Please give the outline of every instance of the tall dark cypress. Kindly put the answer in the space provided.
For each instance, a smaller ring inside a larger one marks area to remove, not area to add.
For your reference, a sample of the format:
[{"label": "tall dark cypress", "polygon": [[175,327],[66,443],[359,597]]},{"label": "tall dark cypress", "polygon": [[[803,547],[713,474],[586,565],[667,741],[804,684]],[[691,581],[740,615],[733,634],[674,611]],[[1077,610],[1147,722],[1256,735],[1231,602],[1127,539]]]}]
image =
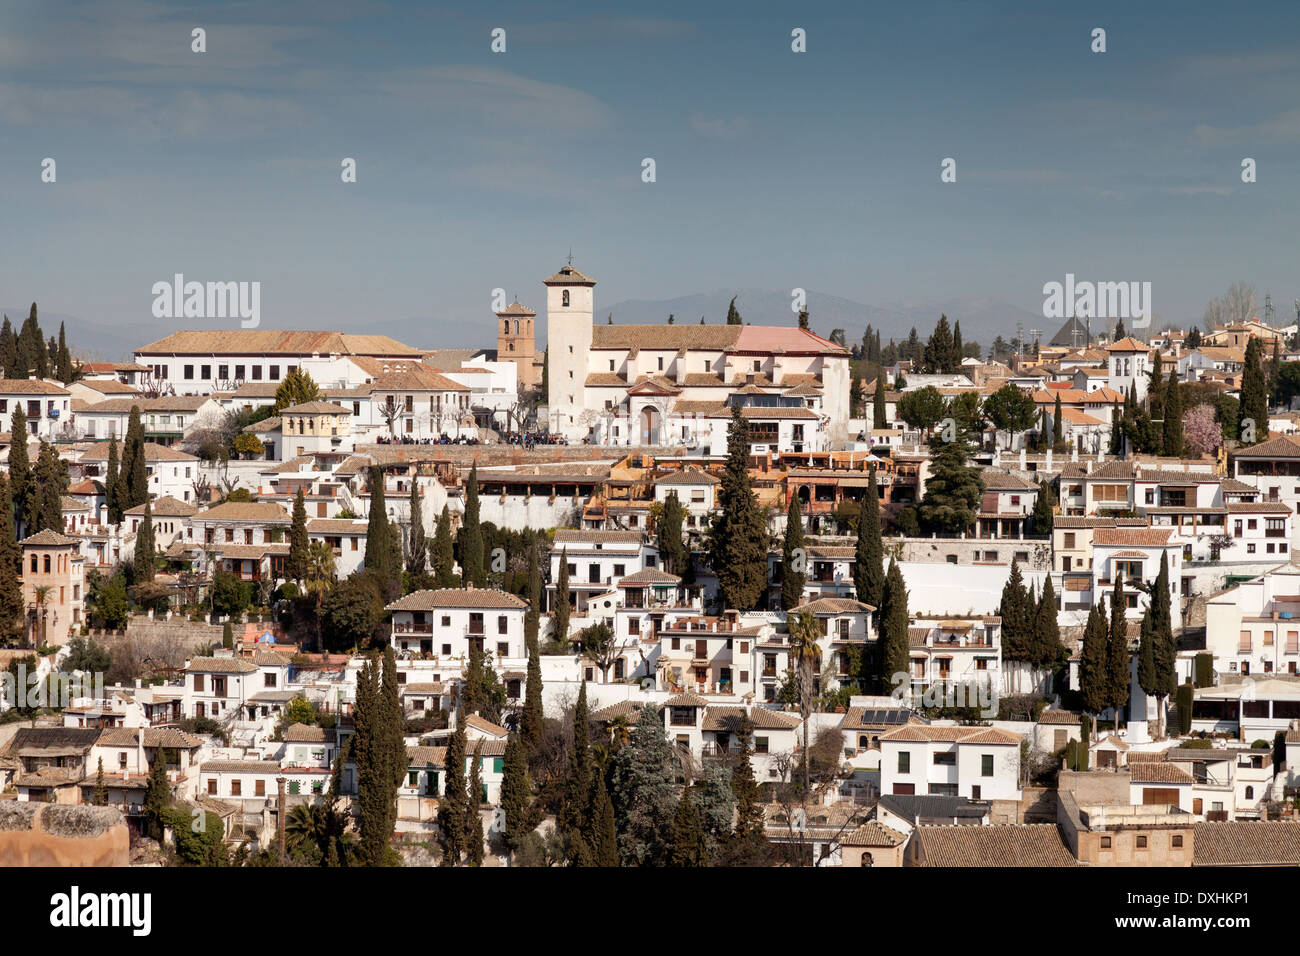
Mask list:
[{"label": "tall dark cypress", "polygon": [[108,511],[108,521],[112,524],[119,524],[122,519],[122,493],[120,485],[119,458],[117,439],[114,435],[110,440],[104,485],[105,489],[105,501]]},{"label": "tall dark cypress", "polygon": [[461,530],[461,565],[465,586],[483,587],[486,582],[484,559],[484,546],[479,511],[479,495],[477,473],[477,463],[472,466],[466,490],[464,523]]},{"label": "tall dark cypress", "polygon": [[803,603],[803,593],[806,582],[805,570],[807,557],[802,526],[802,519],[797,492],[791,495],[787,516],[782,555],[781,592],[781,601],[782,609],[788,611]]},{"label": "tall dark cypress", "polygon": [[556,823],[558,832],[565,835],[584,832],[589,825],[593,767],[589,736],[589,718],[585,680],[581,685],[573,719],[573,745],[566,777],[563,799]]},{"label": "tall dark cypress", "polygon": [[11,496],[17,521],[25,522],[28,511],[28,499],[32,490],[32,478],[29,460],[27,420],[22,405],[18,403],[13,410],[9,458],[9,469]]},{"label": "tall dark cypress", "polygon": [[368,521],[366,549],[364,559],[366,569],[385,585],[391,596],[400,589],[401,569],[401,548],[396,532],[387,518],[382,471],[377,466],[371,469],[371,500]]},{"label": "tall dark cypress", "polygon": [[887,418],[886,413],[885,390],[883,370],[877,376],[873,400],[873,429],[886,429]]},{"label": "tall dark cypress", "polygon": [[410,525],[407,542],[406,557],[407,587],[412,591],[427,587],[426,574],[428,551],[422,513],[421,498],[417,481],[413,477],[411,485],[408,509]]},{"label": "tall dark cypress", "polygon": [[879,609],[883,599],[885,579],[879,500],[877,486],[876,470],[872,468],[869,474],[868,485],[863,496],[859,519],[855,555],[854,580],[857,599]]},{"label": "tall dark cypress", "polygon": [[0,471],[0,639],[14,639],[23,632],[25,609],[23,591],[19,580],[21,553],[16,541],[13,510],[8,477]]},{"label": "tall dark cypress", "polygon": [[449,509],[445,504],[439,516],[432,548],[432,566],[434,581],[434,587],[443,589],[456,587],[457,583],[454,566],[453,542]]},{"label": "tall dark cypress", "polygon": [[526,674],[525,701],[520,720],[520,734],[527,751],[531,754],[540,742],[543,728],[542,679],[540,664],[540,641],[541,583],[539,561],[536,543],[529,543],[527,595],[528,607],[525,616],[525,639],[528,661]]},{"label": "tall dark cypress", "polygon": [[156,548],[150,501],[146,501],[144,514],[136,534],[135,548],[132,569],[133,584],[138,584],[154,581],[156,562]]},{"label": "tall dark cypress", "polygon": [[517,734],[511,734],[507,741],[503,764],[500,804],[504,817],[502,837],[511,854],[518,850],[527,834],[534,828],[531,791],[526,754]]},{"label": "tall dark cypress", "polygon": [[559,563],[559,569],[553,613],[554,640],[562,644],[568,641],[569,623],[571,611],[570,599],[569,576],[567,557],[567,548],[562,548]]},{"label": "tall dark cypress", "polygon": [[289,551],[285,566],[285,575],[287,579],[300,583],[306,580],[309,574],[309,542],[307,526],[307,517],[303,488],[297,490],[292,511],[292,517],[289,540]]},{"label": "tall dark cypress", "polygon": [[144,503],[149,496],[144,432],[139,405],[131,409],[125,443],[122,470],[126,484],[126,498],[123,504],[123,511],[128,510]]},{"label": "tall dark cypress", "polygon": [[591,836],[587,841],[592,849],[593,865],[600,867],[619,867],[619,860],[613,803],[609,794],[604,775],[598,770],[595,776],[595,787],[592,802],[592,827]]},{"label": "tall dark cypress", "polygon": [[11,379],[26,377],[18,373],[18,357],[17,340],[12,325],[7,315],[5,315],[0,330],[0,377]]},{"label": "tall dark cypress", "polygon": [[1034,616],[1030,602],[1017,561],[1013,559],[1010,574],[1003,590],[999,610],[1001,621],[1003,656],[1009,660],[1026,662],[1031,661],[1033,656],[1031,651]]},{"label": "tall dark cypress", "polygon": [[[738,326],[744,324],[741,316],[736,306],[736,296],[733,296],[729,304],[726,320],[726,324]],[[703,316],[701,321],[703,322]]]},{"label": "tall dark cypress", "polygon": [[728,432],[728,457],[720,485],[719,502],[720,509],[712,524],[710,556],[713,569],[718,578],[719,596],[724,608],[745,611],[754,610],[760,603],[767,581],[767,539],[766,524],[758,506],[749,472],[750,446],[750,431],[739,406],[733,406],[731,423]]},{"label": "tall dark cypress", "polygon": [[467,742],[464,719],[467,715],[463,710],[457,718],[457,727],[445,752],[445,769],[444,792],[439,804],[438,821],[440,827],[443,855],[442,864],[446,866],[456,866],[464,849],[464,839],[467,816],[465,768]]},{"label": "tall dark cypress", "polygon": [[672,827],[672,842],[669,858],[669,865],[676,867],[701,867],[707,864],[707,854],[704,829],[689,787],[684,789],[681,795]]},{"label": "tall dark cypress", "polygon": [[71,383],[74,377],[74,373],[71,355],[67,345],[64,325],[61,321],[59,330],[56,356],[55,373],[57,378],[65,385]]},{"label": "tall dark cypress", "polygon": [[483,799],[482,768],[483,759],[482,750],[483,740],[476,741],[466,795],[467,812],[465,837],[466,863],[470,866],[481,866],[484,855],[484,834],[481,807]]},{"label": "tall dark cypress", "polygon": [[1184,451],[1183,416],[1183,408],[1180,389],[1176,376],[1176,370],[1171,368],[1165,394],[1163,432],[1163,452],[1166,456],[1181,457]]},{"label": "tall dark cypress", "polygon": [[[1242,432],[1238,437],[1245,444],[1253,444],[1267,440],[1269,432],[1268,426],[1267,387],[1261,364],[1261,350],[1259,340],[1251,337],[1247,345],[1241,381],[1240,396]],[[1253,434],[1247,429],[1247,422]]]},{"label": "tall dark cypress", "polygon": [[909,622],[908,597],[901,571],[896,560],[892,559],[887,576],[881,618],[881,628],[879,640],[882,645],[882,651],[879,655],[881,666],[879,677],[882,690],[887,691],[893,689],[899,674],[906,676],[909,672],[910,651],[908,633]]},{"label": "tall dark cypress", "polygon": [[686,549],[682,540],[683,522],[683,510],[677,495],[674,490],[666,496],[663,510],[656,529],[657,539],[663,570],[680,576],[684,575]]},{"label": "tall dark cypress", "polygon": [[1108,702],[1114,710],[1114,728],[1118,729],[1120,711],[1129,705],[1131,694],[1132,674],[1131,665],[1132,657],[1129,644],[1126,608],[1123,597],[1123,573],[1117,573],[1111,599],[1110,616],[1107,634],[1107,665],[1109,696]]}]

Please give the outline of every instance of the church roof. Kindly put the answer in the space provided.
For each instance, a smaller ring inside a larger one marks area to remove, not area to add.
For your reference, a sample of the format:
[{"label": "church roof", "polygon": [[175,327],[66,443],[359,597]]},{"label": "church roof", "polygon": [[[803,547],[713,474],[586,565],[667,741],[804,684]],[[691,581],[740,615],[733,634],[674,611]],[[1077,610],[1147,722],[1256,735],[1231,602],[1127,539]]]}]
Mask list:
[{"label": "church roof", "polygon": [[596,284],[595,280],[582,273],[567,263],[555,274],[543,281],[545,285],[579,285],[592,286]]},{"label": "church roof", "polygon": [[536,312],[526,307],[516,300],[500,312],[496,313],[500,317],[512,316],[529,317],[536,317]]}]

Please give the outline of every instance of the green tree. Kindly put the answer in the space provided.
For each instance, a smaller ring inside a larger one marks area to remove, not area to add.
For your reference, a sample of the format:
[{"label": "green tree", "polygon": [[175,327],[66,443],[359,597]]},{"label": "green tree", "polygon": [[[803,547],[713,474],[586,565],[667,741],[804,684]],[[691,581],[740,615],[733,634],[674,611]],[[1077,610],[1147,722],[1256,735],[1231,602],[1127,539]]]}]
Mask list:
[{"label": "green tree", "polygon": [[1027,392],[1015,385],[1009,384],[1001,387],[985,400],[983,408],[984,414],[999,432],[1007,432],[1009,447],[1014,435],[1033,427],[1037,413],[1035,402]]},{"label": "green tree", "polygon": [[461,548],[460,559],[465,586],[484,587],[486,582],[483,536],[480,520],[479,495],[477,473],[477,463],[472,466],[467,484],[464,522],[461,529],[460,544]]},{"label": "green tree", "polygon": [[[444,866],[457,866],[464,849],[466,826],[469,809],[466,799],[465,769],[467,740],[464,719],[465,714],[463,710],[457,719],[457,725],[445,753],[445,770],[444,793],[440,803],[437,818],[441,833]],[[507,813],[507,831],[509,827],[509,810],[506,806],[503,780],[502,801]],[[509,745],[505,756],[508,761],[510,754]]]},{"label": "green tree", "polygon": [[672,827],[672,844],[669,856],[669,865],[676,867],[698,867],[706,865],[707,859],[704,830],[689,787],[685,788],[677,804]]},{"label": "green tree", "polygon": [[93,792],[92,800],[92,804],[96,806],[106,806],[108,802],[108,794],[105,782],[105,778],[102,755],[98,759],[95,788]]},{"label": "green tree", "polygon": [[428,588],[427,567],[428,549],[423,521],[421,499],[417,482],[412,479],[408,506],[410,526],[408,533],[406,553],[407,592]]},{"label": "green tree", "polygon": [[1125,602],[1123,596],[1123,572],[1117,574],[1111,598],[1110,615],[1107,633],[1107,667],[1110,705],[1114,710],[1114,728],[1118,731],[1120,711],[1129,704],[1131,692],[1131,660]]},{"label": "green tree", "polygon": [[274,403],[271,409],[271,415],[279,415],[285,408],[322,400],[323,396],[317,384],[309,373],[299,367],[295,367],[288,372],[276,390]]},{"label": "green tree", "polygon": [[483,786],[482,781],[482,739],[476,743],[466,795],[468,808],[466,824],[466,861],[469,866],[482,866],[484,854],[484,834],[481,807]]},{"label": "green tree", "polygon": [[648,704],[642,708],[627,744],[615,752],[612,758],[610,795],[614,806],[620,858],[625,865],[661,866],[667,863],[672,843],[671,829],[677,802],[676,769],[678,761],[673,745],[667,739],[659,709]]},{"label": "green tree", "polygon": [[301,584],[307,578],[309,571],[309,540],[307,526],[307,516],[303,489],[299,486],[294,501],[289,540],[289,552],[285,566],[285,577]]},{"label": "green tree", "polygon": [[532,785],[528,772],[527,755],[518,735],[512,733],[508,738],[504,758],[500,800],[504,818],[502,837],[510,853],[517,852],[526,838],[536,827],[532,797]]},{"label": "green tree", "polygon": [[402,565],[400,544],[396,531],[387,517],[382,471],[377,467],[372,467],[370,485],[371,495],[364,562],[366,570],[386,588],[386,597],[393,597],[399,591]]},{"label": "green tree", "polygon": [[1175,370],[1171,368],[1165,395],[1163,430],[1163,452],[1166,456],[1181,457],[1184,450],[1183,415],[1183,404]]},{"label": "green tree", "polygon": [[754,774],[750,757],[752,746],[753,726],[746,715],[742,720],[738,733],[741,754],[732,774],[730,783],[735,800],[736,816],[733,833],[733,841],[751,851],[764,840],[764,823],[761,796]]},{"label": "green tree", "polygon": [[1154,691],[1148,691],[1157,697],[1159,706],[1158,713],[1161,734],[1164,727],[1164,709],[1168,697],[1175,693],[1177,684],[1176,671],[1177,648],[1172,629],[1171,590],[1167,552],[1162,553],[1160,571],[1151,591],[1152,623],[1152,645],[1154,669]]},{"label": "green tree", "polygon": [[884,429],[887,425],[884,378],[883,373],[878,375],[873,395],[873,429]]},{"label": "green tree", "polygon": [[726,322],[727,325],[733,325],[738,326],[744,324],[740,314],[735,304],[737,297],[733,296],[729,304]]},{"label": "green tree", "polygon": [[1084,631],[1080,655],[1079,674],[1080,688],[1085,709],[1093,715],[1100,714],[1109,705],[1110,689],[1107,656],[1107,629],[1100,605],[1095,603],[1090,612]]},{"label": "green tree", "polygon": [[880,607],[883,599],[885,580],[883,557],[883,544],[876,473],[873,467],[869,474],[868,485],[864,493],[859,516],[855,552],[854,580],[857,599],[876,608]]},{"label": "green tree", "polygon": [[11,500],[15,511],[15,520],[25,521],[28,513],[28,499],[32,492],[32,477],[29,462],[27,420],[21,403],[16,403],[12,414],[9,456],[8,462]]},{"label": "green tree", "polygon": [[124,485],[125,497],[121,503],[124,512],[144,503],[149,497],[144,431],[139,406],[132,406],[125,438],[120,482]]},{"label": "green tree", "polygon": [[587,842],[592,846],[593,866],[604,867],[617,867],[619,863],[617,836],[613,805],[605,781],[604,774],[598,771],[595,775],[595,789],[592,801],[593,808],[591,837]]},{"label": "green tree", "polygon": [[527,752],[532,755],[541,740],[544,721],[542,697],[543,683],[540,662],[540,642],[539,635],[541,604],[541,582],[537,546],[530,544],[528,550],[528,571],[527,594],[528,608],[525,615],[525,641],[528,659],[526,675],[525,700],[519,726],[520,734]]},{"label": "green tree", "polygon": [[[354,715],[355,732],[351,744],[356,767],[358,794],[356,804],[359,817],[359,853],[366,866],[384,866],[390,861],[390,845],[396,817],[397,782],[392,769],[399,756],[394,751],[381,676],[388,664],[381,664],[375,655],[369,655],[358,677]],[[401,759],[405,761],[405,749],[403,745]]]},{"label": "green tree", "polygon": [[728,457],[720,486],[718,514],[713,519],[710,538],[710,560],[718,581],[720,599],[724,608],[750,612],[758,606],[767,584],[767,540],[766,523],[758,505],[749,471],[750,431],[739,406],[733,406],[731,423],[728,432]]},{"label": "green tree", "polygon": [[1044,481],[1039,485],[1030,519],[1030,528],[1033,535],[1041,537],[1051,537],[1054,523],[1054,497],[1050,481]]},{"label": "green tree", "polygon": [[911,427],[929,434],[943,417],[945,404],[942,394],[934,386],[926,386],[922,388],[904,392],[899,398],[896,405],[898,417]]},{"label": "green tree", "polygon": [[0,472],[0,641],[11,642],[23,632],[25,615],[25,601],[20,578],[21,550],[17,544],[11,495],[11,485],[7,476]]},{"label": "green tree", "polygon": [[554,640],[561,644],[565,644],[568,640],[571,606],[569,566],[567,560],[567,548],[562,548],[559,563],[559,568],[553,616]]},{"label": "green tree", "polygon": [[1050,575],[1045,578],[1035,617],[1033,663],[1041,670],[1057,670],[1068,657],[1060,638],[1058,611],[1054,589]]},{"label": "green tree", "polygon": [[585,833],[590,827],[591,807],[590,803],[595,771],[590,745],[589,718],[585,680],[581,685],[573,719],[573,746],[570,756],[561,803],[556,819],[557,832],[562,834]]},{"label": "green tree", "polygon": [[781,582],[781,599],[782,609],[788,611],[803,603],[803,594],[806,581],[806,553],[798,495],[791,493],[783,544]]},{"label": "green tree", "polygon": [[1002,625],[1002,647],[1004,659],[1014,661],[1031,662],[1033,658],[1031,649],[1036,612],[1027,590],[1017,561],[1013,559],[1009,576],[1002,593],[999,609]]},{"label": "green tree", "polygon": [[156,547],[150,500],[146,501],[144,514],[136,534],[132,577],[135,584],[154,581],[156,567]]},{"label": "green tree", "polygon": [[946,315],[941,316],[923,352],[923,369],[930,374],[951,373],[958,371],[960,359],[954,364],[954,341]]},{"label": "green tree", "polygon": [[901,571],[896,560],[891,560],[890,567],[887,575],[880,615],[881,625],[879,641],[881,642],[879,685],[881,692],[888,692],[893,689],[897,675],[908,675],[909,669],[910,647],[908,633],[909,622],[908,597]]},{"label": "green tree", "polygon": [[146,831],[150,837],[160,842],[163,838],[166,811],[170,808],[172,800],[172,792],[167,776],[167,751],[159,746],[155,751],[154,760],[150,768],[150,775],[144,802],[144,814]]},{"label": "green tree", "polygon": [[62,498],[66,493],[70,483],[67,464],[50,443],[42,440],[36,466],[32,476],[33,487],[27,498],[28,512],[26,518],[27,534],[31,535],[47,529],[62,533],[65,526],[62,510]]},{"label": "green tree", "polygon": [[116,435],[110,439],[105,480],[105,502],[108,507],[110,524],[119,524],[123,519],[121,503],[122,493],[119,471],[119,455]]},{"label": "green tree", "polygon": [[[1241,433],[1231,436],[1247,444],[1262,442],[1268,438],[1267,386],[1261,363],[1260,343],[1258,339],[1252,337],[1247,345],[1241,381],[1240,417],[1242,425]],[[1247,422],[1253,423],[1253,440],[1247,441],[1245,437],[1251,433],[1245,427]]]},{"label": "green tree", "polygon": [[941,443],[938,452],[931,458],[930,475],[925,484],[925,490],[919,509],[920,524],[925,532],[955,536],[967,532],[973,524],[986,487],[978,469],[967,462],[971,448],[961,439]]},{"label": "green tree", "polygon": [[445,504],[438,519],[432,550],[434,586],[441,589],[452,588],[457,586],[454,564],[453,544],[449,508]]},{"label": "green tree", "polygon": [[663,512],[657,525],[657,540],[663,568],[667,572],[681,576],[684,572],[687,558],[682,536],[683,526],[683,510],[676,492],[672,491],[665,498]]}]

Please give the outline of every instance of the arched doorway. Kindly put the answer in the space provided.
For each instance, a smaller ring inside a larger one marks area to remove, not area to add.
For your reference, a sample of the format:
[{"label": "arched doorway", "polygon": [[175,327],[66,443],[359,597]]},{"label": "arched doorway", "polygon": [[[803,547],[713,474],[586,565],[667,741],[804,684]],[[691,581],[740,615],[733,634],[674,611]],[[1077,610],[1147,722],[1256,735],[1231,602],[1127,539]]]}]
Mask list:
[{"label": "arched doorway", "polygon": [[647,406],[641,411],[640,420],[641,445],[655,445],[659,444],[661,417],[659,412],[655,407]]}]

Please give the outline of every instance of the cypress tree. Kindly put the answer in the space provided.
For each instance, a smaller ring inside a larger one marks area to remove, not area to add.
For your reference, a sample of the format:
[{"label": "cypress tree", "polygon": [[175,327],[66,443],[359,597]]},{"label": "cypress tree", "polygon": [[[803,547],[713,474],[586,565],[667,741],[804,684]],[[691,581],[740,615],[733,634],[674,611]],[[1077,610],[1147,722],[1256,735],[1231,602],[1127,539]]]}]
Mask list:
[{"label": "cypress tree", "polygon": [[[464,848],[467,817],[465,767],[467,742],[464,719],[466,715],[463,708],[457,718],[457,726],[446,750],[444,792],[438,811],[438,821],[441,831],[444,867],[458,865]],[[509,760],[510,749],[508,744],[506,756]],[[503,788],[503,807],[506,793]]]},{"label": "cypress tree", "polygon": [[909,618],[907,593],[901,571],[896,560],[891,560],[881,610],[881,631],[879,639],[883,648],[880,658],[882,667],[879,677],[882,692],[894,688],[897,675],[908,675],[910,651],[908,634]]},{"label": "cypress tree", "polygon": [[1033,617],[1029,598],[1017,561],[1013,559],[1010,573],[1003,590],[999,610],[1002,623],[1002,644],[1004,657],[1009,661],[1031,661],[1030,647],[1033,630]]},{"label": "cypress tree", "polygon": [[720,512],[715,516],[712,526],[710,556],[713,569],[718,578],[719,596],[724,608],[750,612],[758,606],[767,582],[767,541],[766,524],[758,506],[749,472],[750,431],[739,406],[733,406],[731,423],[728,432],[728,458],[720,486]]},{"label": "cypress tree", "polygon": [[13,328],[8,316],[4,315],[3,322],[0,326],[0,377],[11,379],[26,377],[18,375],[17,362],[17,343]]},{"label": "cypress tree", "polygon": [[289,540],[289,551],[285,566],[285,574],[288,579],[300,583],[306,580],[309,574],[309,543],[304,493],[300,486],[296,494],[292,512],[292,519]]},{"label": "cypress tree", "polygon": [[584,832],[590,827],[591,810],[590,802],[594,770],[589,738],[589,718],[585,680],[581,685],[573,720],[573,747],[570,757],[561,807],[557,815],[556,826],[559,833]]},{"label": "cypress tree", "polygon": [[1129,705],[1131,693],[1131,660],[1125,604],[1123,598],[1123,580],[1121,572],[1117,576],[1111,599],[1110,616],[1107,637],[1107,667],[1109,686],[1109,704],[1114,710],[1114,728],[1118,731],[1120,710]]},{"label": "cypress tree", "polygon": [[106,806],[108,802],[108,795],[105,783],[105,778],[102,755],[98,760],[95,790],[94,788],[92,803],[96,806]]},{"label": "cypress tree", "polygon": [[223,626],[222,647],[225,649],[233,649],[234,644],[233,635],[233,628],[230,620],[226,620]]},{"label": "cypress tree", "polygon": [[160,746],[155,752],[155,757],[150,769],[150,775],[144,803],[144,814],[148,833],[154,839],[161,842],[164,835],[164,823],[166,812],[172,801],[172,795],[166,768],[166,750]]},{"label": "cypress tree", "polygon": [[121,504],[124,512],[141,504],[149,497],[147,471],[145,458],[144,433],[139,406],[132,406],[125,440],[121,474],[125,481],[126,498]]},{"label": "cypress tree", "polygon": [[1107,641],[1106,626],[1099,603],[1093,605],[1085,627],[1080,655],[1079,673],[1080,687],[1084,706],[1091,714],[1099,714],[1109,705],[1110,692],[1107,656]]},{"label": "cypress tree", "polygon": [[855,554],[854,579],[857,600],[879,608],[883,599],[885,576],[883,561],[883,547],[876,473],[873,467],[869,474],[868,486],[863,497],[859,518]]},{"label": "cypress tree", "polygon": [[1267,388],[1261,365],[1261,353],[1259,339],[1251,338],[1247,345],[1240,392],[1241,421],[1243,425],[1248,421],[1253,423],[1253,441],[1245,441],[1246,431],[1236,437],[1242,439],[1242,444],[1253,444],[1267,440],[1269,432],[1268,425]]},{"label": "cypress tree", "polygon": [[806,581],[806,553],[798,495],[792,494],[788,509],[782,556],[781,595],[782,609],[788,611],[803,603],[803,594]]},{"label": "cypress tree", "polygon": [[1063,424],[1061,398],[1058,390],[1055,400],[1053,419],[1053,448],[1059,448],[1063,441]]},{"label": "cypress tree", "polygon": [[875,391],[873,397],[873,429],[882,429],[886,428],[886,409],[884,379],[883,370],[877,375]]},{"label": "cypress tree", "polygon": [[27,443],[28,437],[27,420],[21,402],[15,406],[13,413],[9,457],[10,489],[16,520],[25,522],[28,510],[28,499],[32,491],[32,480]]},{"label": "cypress tree", "polygon": [[517,734],[511,734],[508,738],[504,757],[500,804],[504,815],[502,837],[509,851],[513,853],[521,846],[524,839],[534,828],[531,800],[532,785],[528,773],[527,758],[522,744]]},{"label": "cypress tree", "polygon": [[685,572],[686,550],[682,539],[683,521],[683,510],[675,490],[667,495],[657,529],[657,540],[664,571],[681,576]]},{"label": "cypress tree", "polygon": [[359,814],[360,854],[365,863],[372,866],[382,865],[386,843],[383,835],[386,816],[382,801],[384,756],[379,727],[379,670],[375,657],[366,658],[357,679],[356,700],[353,712],[354,722],[354,735],[351,743],[357,770],[357,807]]},{"label": "cypress tree", "polygon": [[464,524],[461,529],[461,565],[465,586],[483,587],[485,583],[484,554],[484,546],[479,514],[479,499],[476,462],[472,467],[467,485]]},{"label": "cypress tree", "polygon": [[396,829],[398,788],[409,767],[409,756],[405,747],[403,724],[403,713],[401,705],[395,651],[391,643],[384,650],[382,662],[382,681],[378,701],[378,719],[387,773],[382,782],[384,786],[382,793],[385,823],[384,838],[386,847]]},{"label": "cypress tree", "polygon": [[570,602],[569,574],[567,558],[567,548],[563,548],[561,552],[554,610],[554,640],[562,644],[568,641],[569,622],[571,609]]},{"label": "cypress tree", "polygon": [[46,529],[62,533],[65,526],[62,510],[62,498],[69,486],[68,466],[49,443],[43,440],[36,467],[33,473],[31,490],[28,496],[27,534],[33,534]]},{"label": "cypress tree", "polygon": [[71,356],[66,341],[64,325],[61,321],[58,337],[56,368],[56,377],[65,385],[72,382],[74,375]]},{"label": "cypress tree", "polygon": [[1142,618],[1138,654],[1138,684],[1144,694],[1158,697],[1158,687],[1156,679],[1155,651],[1154,644],[1155,639],[1152,618],[1152,610],[1149,605]]},{"label": "cypress tree", "polygon": [[133,583],[137,584],[154,581],[156,566],[156,545],[151,510],[151,502],[146,501],[144,514],[136,535],[132,574]]},{"label": "cypress tree", "polygon": [[466,861],[469,866],[480,866],[483,861],[484,852],[483,847],[484,835],[481,808],[482,796],[482,739],[476,743],[467,789],[466,800],[468,806],[466,825]]},{"label": "cypress tree", "polygon": [[445,504],[438,519],[432,550],[434,586],[441,589],[454,588],[457,584],[454,568],[454,561],[450,514],[448,508]]},{"label": "cypress tree", "polygon": [[941,315],[929,340],[924,349],[923,356],[923,365],[926,371],[933,374],[950,373],[954,371],[952,364],[953,338],[946,315]]},{"label": "cypress tree", "polygon": [[525,616],[525,638],[528,657],[524,705],[520,720],[520,734],[527,752],[533,753],[541,739],[543,725],[542,682],[540,663],[540,643],[539,636],[541,589],[540,570],[536,544],[529,544],[527,595],[528,607]]},{"label": "cypress tree", "polygon": [[754,776],[750,757],[752,734],[752,725],[746,715],[742,720],[738,734],[741,751],[740,759],[732,773],[731,786],[735,800],[736,816],[733,839],[739,843],[762,840],[764,833],[764,824],[760,790]]},{"label": "cypress tree", "polygon": [[1034,663],[1041,670],[1053,669],[1065,659],[1065,651],[1060,638],[1059,622],[1054,587],[1049,574],[1045,580],[1036,612],[1034,632]]},{"label": "cypress tree", "polygon": [[593,823],[592,838],[589,842],[592,848],[592,862],[595,867],[618,867],[619,859],[613,805],[605,781],[604,774],[598,771],[595,775],[595,790],[592,802],[593,809],[592,818]]},{"label": "cypress tree", "polygon": [[1050,482],[1043,481],[1039,486],[1030,520],[1031,533],[1038,536],[1051,537],[1054,521],[1054,504]]},{"label": "cypress tree", "polygon": [[1167,552],[1162,554],[1160,571],[1152,590],[1151,603],[1154,612],[1152,616],[1152,643],[1155,693],[1161,705],[1158,714],[1162,733],[1164,725],[1164,707],[1166,699],[1176,692],[1176,643],[1172,630],[1171,602],[1168,557]]},{"label": "cypress tree", "polygon": [[1165,399],[1163,429],[1163,451],[1166,456],[1181,457],[1184,450],[1183,421],[1183,410],[1180,391],[1176,377],[1175,370],[1171,368],[1169,376]]},{"label": "cypress tree", "polygon": [[[729,304],[726,320],[726,324],[739,326],[744,324],[740,314],[735,305],[736,298],[734,295]],[[703,316],[701,322],[703,325]]]},{"label": "cypress tree", "polygon": [[960,328],[959,320],[954,323],[952,357],[950,364],[953,369],[959,371],[964,357],[964,348]]},{"label": "cypress tree", "polygon": [[13,509],[10,493],[10,482],[4,473],[0,471],[0,639],[14,639],[23,632],[25,613],[25,600],[19,579],[21,558],[21,550],[17,544],[15,533]]},{"label": "cypress tree", "polygon": [[672,845],[669,858],[669,865],[676,867],[700,867],[706,865],[707,855],[704,830],[689,787],[684,789],[678,802],[672,829]]},{"label": "cypress tree", "polygon": [[108,519],[111,524],[119,524],[122,520],[122,510],[121,501],[122,497],[121,482],[119,472],[119,456],[116,435],[110,439],[105,480],[105,495],[108,512]]},{"label": "cypress tree", "polygon": [[375,466],[371,471],[371,497],[364,562],[366,570],[370,572],[392,592],[396,588],[400,588],[401,564],[401,549],[396,533],[387,517],[382,471]]},{"label": "cypress tree", "polygon": [[408,533],[406,567],[407,575],[407,591],[413,591],[427,587],[426,574],[428,550],[423,520],[421,500],[417,481],[412,480],[409,501],[409,510],[410,528]]}]

